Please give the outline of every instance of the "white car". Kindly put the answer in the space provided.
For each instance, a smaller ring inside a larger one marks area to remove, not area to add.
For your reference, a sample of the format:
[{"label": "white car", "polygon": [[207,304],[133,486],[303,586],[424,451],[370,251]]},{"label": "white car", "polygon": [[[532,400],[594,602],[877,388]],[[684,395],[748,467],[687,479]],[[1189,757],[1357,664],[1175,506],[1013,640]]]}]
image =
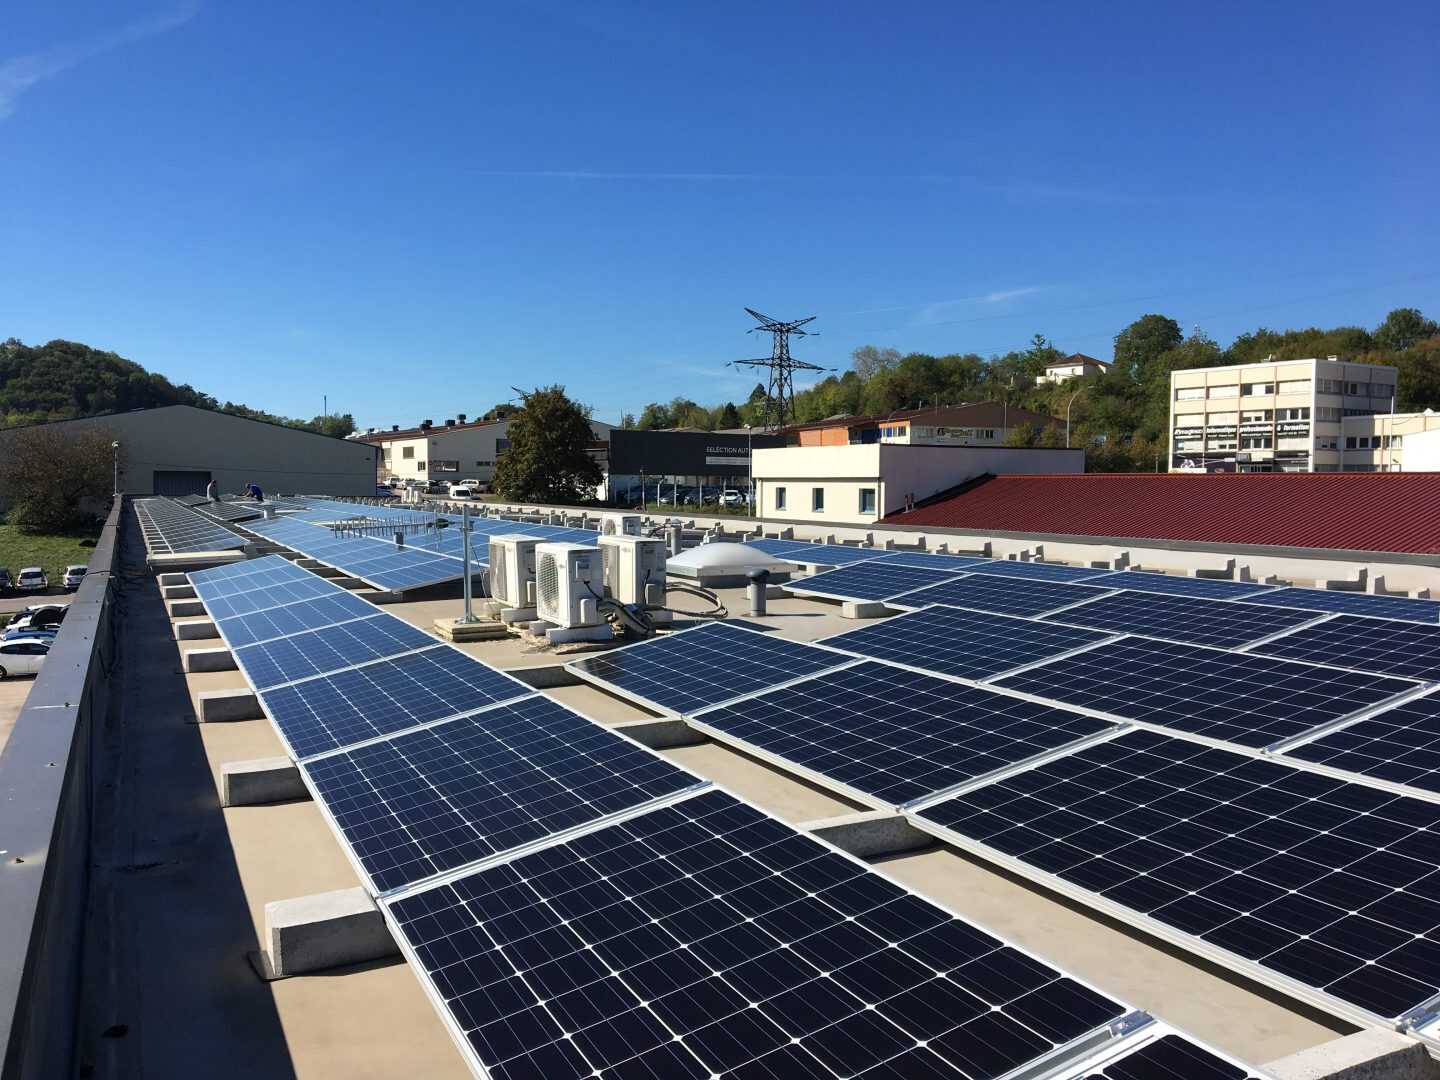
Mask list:
[{"label": "white car", "polygon": [[470,484],[462,482],[451,486],[448,493],[450,498],[459,499],[470,499],[474,498],[477,492],[477,488]]},{"label": "white car", "polygon": [[5,626],[5,630],[17,630],[36,625],[41,627],[58,625],[64,618],[67,608],[65,604],[38,604],[28,606],[21,612],[15,614]]},{"label": "white car", "polygon": [[77,590],[87,571],[87,565],[71,565],[66,567],[62,584],[67,590],[72,591]]},{"label": "white car", "polygon": [[21,638],[0,642],[0,679],[17,674],[36,674],[42,666],[50,648],[49,642],[31,638]]},{"label": "white car", "polygon": [[748,497],[743,493],[735,489],[726,489],[721,492],[719,499],[720,504],[726,506],[739,506],[748,504]]},{"label": "white car", "polygon": [[48,588],[48,578],[42,567],[28,567],[21,570],[16,582],[17,591],[42,591]]}]

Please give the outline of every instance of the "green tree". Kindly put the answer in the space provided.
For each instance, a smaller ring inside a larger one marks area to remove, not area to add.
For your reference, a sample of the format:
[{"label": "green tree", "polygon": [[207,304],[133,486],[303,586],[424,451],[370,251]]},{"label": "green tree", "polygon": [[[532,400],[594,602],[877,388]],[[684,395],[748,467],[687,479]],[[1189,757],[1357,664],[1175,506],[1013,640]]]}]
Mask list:
[{"label": "green tree", "polygon": [[1149,365],[1165,353],[1179,346],[1183,340],[1183,335],[1177,322],[1169,317],[1150,313],[1133,322],[1114,338],[1114,367],[1132,382],[1144,382],[1148,374]]},{"label": "green tree", "polygon": [[879,348],[873,345],[864,345],[852,350],[852,369],[862,379],[869,379],[880,371],[892,368],[899,364],[902,358],[901,354],[893,348]]},{"label": "green tree", "polygon": [[733,402],[728,402],[720,409],[715,421],[715,427],[719,429],[737,428],[742,426],[742,421],[738,410]]},{"label": "green tree", "polygon": [[505,420],[512,416],[518,411],[520,407],[510,402],[503,402],[495,405],[480,418],[482,421],[491,422]]},{"label": "green tree", "polygon": [[1024,421],[1011,427],[1004,438],[1003,445],[1012,448],[1025,448],[1037,446],[1040,436],[1040,432],[1036,425]]},{"label": "green tree", "polygon": [[655,430],[673,427],[674,423],[669,409],[666,405],[658,403],[649,403],[643,409],[637,424],[638,429],[649,430]]},{"label": "green tree", "polygon": [[112,492],[113,434],[104,427],[91,427],[62,434],[59,428],[43,425],[17,432],[10,440],[0,461],[0,488],[11,500],[8,522],[26,533],[55,533],[86,523],[93,515],[93,508],[86,503],[107,499]]},{"label": "green tree", "polygon": [[621,419],[620,428],[627,430],[632,430],[637,427],[635,414],[626,412],[622,415]]},{"label": "green tree", "polygon": [[497,460],[493,485],[500,496],[511,500],[565,503],[592,500],[603,473],[587,449],[594,440],[587,409],[568,398],[562,386],[555,385],[523,394],[521,408],[511,416],[508,432],[510,446]]},{"label": "green tree", "polygon": [[348,413],[333,413],[328,415],[316,416],[305,426],[318,433],[334,437],[343,438],[351,434],[357,429],[352,415]]},{"label": "green tree", "polygon": [[1373,334],[1375,345],[1384,350],[1399,351],[1408,349],[1440,333],[1440,326],[1433,320],[1425,318],[1419,310],[1414,308],[1399,308],[1391,311]]}]

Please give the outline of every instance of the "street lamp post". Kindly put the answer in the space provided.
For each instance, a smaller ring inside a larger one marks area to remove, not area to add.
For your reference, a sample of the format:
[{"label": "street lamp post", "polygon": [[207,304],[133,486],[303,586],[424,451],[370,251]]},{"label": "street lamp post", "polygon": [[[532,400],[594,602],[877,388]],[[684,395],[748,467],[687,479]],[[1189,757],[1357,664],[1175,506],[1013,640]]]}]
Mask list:
[{"label": "street lamp post", "polygon": [[1066,416],[1066,449],[1070,448],[1071,430],[1071,407],[1075,399],[1088,388],[1084,386],[1082,386],[1071,394],[1067,403]]},{"label": "street lamp post", "polygon": [[112,462],[113,484],[113,492],[116,497],[120,496],[119,471],[119,464],[118,460],[120,447],[121,445],[119,441],[112,441]]},{"label": "street lamp post", "polygon": [[747,468],[748,472],[747,483],[747,499],[749,503],[751,518],[755,517],[755,505],[753,481],[752,425],[748,423],[744,425],[747,432]]}]

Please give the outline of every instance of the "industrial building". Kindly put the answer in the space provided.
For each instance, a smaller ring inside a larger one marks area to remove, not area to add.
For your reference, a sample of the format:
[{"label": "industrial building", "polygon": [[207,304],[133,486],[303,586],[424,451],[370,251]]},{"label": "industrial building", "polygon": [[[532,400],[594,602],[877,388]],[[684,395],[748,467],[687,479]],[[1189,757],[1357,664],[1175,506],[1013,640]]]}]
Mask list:
[{"label": "industrial building", "polygon": [[756,502],[760,515],[772,521],[820,524],[871,524],[986,474],[1084,473],[1084,450],[935,445],[900,442],[871,442],[846,445],[795,446],[757,450],[754,455]]},{"label": "industrial building", "polygon": [[749,492],[752,452],[786,445],[784,437],[760,432],[721,432],[614,429],[610,432],[606,445],[597,448],[604,476],[599,497],[608,501],[632,503],[669,501],[691,497],[698,503],[727,489]]},{"label": "industrial building", "polygon": [[[373,429],[353,436],[351,440],[376,448],[379,453],[379,483],[387,483],[393,478],[423,482],[473,480],[489,484],[493,479],[496,460],[508,447],[509,420],[471,421],[462,413],[437,425],[430,419],[422,420],[416,427],[403,429],[395,424],[387,431]],[[606,440],[613,425],[591,420],[591,427],[597,440]]]},{"label": "industrial building", "polygon": [[1401,452],[1405,435],[1427,428],[1427,421],[1393,415],[1398,377],[1394,367],[1346,362],[1334,357],[1192,369],[1172,372],[1170,382],[1170,471],[1291,472],[1391,471],[1404,469]]},{"label": "industrial building", "polygon": [[[202,495],[212,479],[222,493],[238,493],[254,482],[265,491],[358,496],[374,495],[378,450],[364,443],[186,405],[173,405],[50,423],[43,426],[63,434],[98,429],[117,442],[120,490],[129,495]],[[0,453],[7,442],[35,425],[0,430]]]},{"label": "industrial building", "polygon": [[1036,429],[1063,426],[1063,422],[1053,417],[994,401],[899,410],[880,416],[842,416],[786,427],[783,431],[793,445],[805,447],[883,443],[948,446],[1003,446],[1013,430],[1023,426]]}]

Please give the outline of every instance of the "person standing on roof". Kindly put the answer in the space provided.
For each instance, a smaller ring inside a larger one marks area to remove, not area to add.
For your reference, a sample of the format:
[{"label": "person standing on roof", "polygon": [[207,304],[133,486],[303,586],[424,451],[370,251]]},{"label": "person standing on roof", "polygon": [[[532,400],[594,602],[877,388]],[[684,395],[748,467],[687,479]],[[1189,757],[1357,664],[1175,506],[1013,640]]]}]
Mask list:
[{"label": "person standing on roof", "polygon": [[247,484],[246,491],[249,496],[254,500],[258,502],[263,501],[263,494],[261,489],[258,484],[252,482]]},{"label": "person standing on roof", "polygon": [[205,492],[205,497],[212,503],[217,503],[220,501],[218,493],[218,487],[213,478],[208,483]]}]

